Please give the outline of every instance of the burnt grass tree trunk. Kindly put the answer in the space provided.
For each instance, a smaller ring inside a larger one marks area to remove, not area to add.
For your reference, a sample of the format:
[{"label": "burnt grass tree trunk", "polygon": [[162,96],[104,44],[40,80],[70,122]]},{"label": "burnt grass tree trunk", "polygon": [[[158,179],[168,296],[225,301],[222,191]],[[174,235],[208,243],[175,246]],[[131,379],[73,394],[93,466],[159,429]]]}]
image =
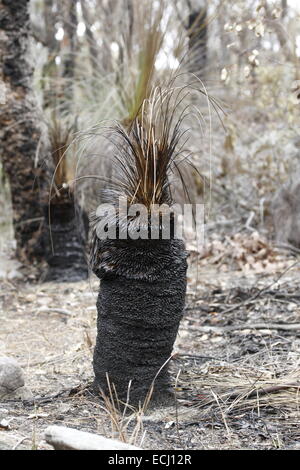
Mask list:
[{"label": "burnt grass tree trunk", "polygon": [[73,133],[75,128],[62,120],[54,117],[48,124],[48,131],[53,165],[55,169],[47,203],[43,205],[44,217],[44,224],[42,229],[41,248],[48,265],[48,270],[45,277],[45,281],[77,281],[88,277],[88,266],[86,258],[86,244],[88,236],[88,218],[85,212],[78,203],[73,185],[69,186],[68,181],[75,179],[75,173],[68,157],[73,155],[67,154],[70,149]]},{"label": "burnt grass tree trunk", "polygon": [[86,246],[88,234],[88,218],[85,212],[77,203],[71,195],[62,198],[61,200],[52,202],[43,206],[44,214],[44,224],[40,241],[41,243],[40,247],[44,255],[48,268],[44,280],[47,281],[72,282],[79,281],[88,277],[88,267],[86,257]]},{"label": "burnt grass tree trunk", "polygon": [[[95,376],[94,389],[110,396],[110,389],[123,402],[128,400],[131,405],[147,404],[149,397],[148,392],[152,392],[152,402],[169,403],[172,398],[168,365],[184,309],[186,286],[187,254],[182,240],[176,238],[176,214],[172,212],[167,223],[163,217],[166,207],[170,210],[173,203],[171,176],[177,166],[176,157],[182,158],[182,148],[181,139],[185,133],[181,117],[175,118],[182,93],[169,88],[159,91],[154,87],[148,99],[143,102],[141,115],[135,117],[128,132],[119,124],[111,130],[115,139],[115,152],[112,157],[117,175],[103,194],[104,199],[113,209],[106,220],[98,209],[92,217],[92,236],[91,267],[101,281],[97,305],[98,314],[97,325],[97,336],[93,363]],[[123,214],[119,204],[123,197],[128,209],[127,218]],[[114,233],[110,232],[111,223],[115,229]]]},{"label": "burnt grass tree trunk", "polygon": [[186,273],[187,265],[184,244],[179,240],[132,240],[110,240],[99,242],[99,265],[94,271],[101,280],[99,296],[97,301],[98,317],[97,327],[98,331],[94,357],[95,388],[108,394],[107,373],[111,384],[114,384],[119,399],[126,401],[129,382],[131,381],[130,394],[130,403],[136,405],[145,399],[156,376],[152,401],[164,401],[171,397],[169,387],[168,358],[169,360],[183,313],[186,287]]},{"label": "burnt grass tree trunk", "polygon": [[13,213],[13,222],[17,248],[17,257],[22,261],[27,261],[36,257],[36,243],[43,215],[40,203],[42,191],[47,185],[46,172],[41,166],[37,167],[34,163],[38,149],[43,158],[47,155],[42,141],[36,104],[31,88],[33,77],[33,70],[28,60],[30,27],[28,10],[29,0],[0,0],[0,84],[3,91],[0,106],[0,154],[5,174],[8,178],[11,190]]}]

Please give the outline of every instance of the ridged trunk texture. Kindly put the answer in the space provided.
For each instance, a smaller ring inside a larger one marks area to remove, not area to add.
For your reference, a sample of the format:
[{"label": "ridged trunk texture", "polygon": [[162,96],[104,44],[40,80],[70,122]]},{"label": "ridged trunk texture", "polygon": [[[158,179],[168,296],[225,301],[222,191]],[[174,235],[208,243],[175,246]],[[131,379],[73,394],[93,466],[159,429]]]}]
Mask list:
[{"label": "ridged trunk texture", "polygon": [[49,281],[70,282],[79,281],[88,277],[88,268],[86,256],[86,248],[88,229],[88,218],[86,214],[77,204],[70,200],[70,201],[54,204],[44,206],[44,214],[45,220],[40,241],[41,245],[40,247],[48,266],[48,270],[46,274],[45,281]]},{"label": "ridged trunk texture", "polygon": [[[130,380],[132,382],[130,392],[130,404],[136,404],[144,400],[158,371],[170,357],[183,313],[185,298],[187,261],[183,242],[176,240],[126,240],[100,241],[98,266],[94,271],[101,280],[97,304],[98,314],[97,328],[98,332],[94,354],[95,387],[108,393],[106,373],[108,374],[110,382],[114,384],[119,398],[125,401]],[[152,400],[163,400],[168,394],[169,377],[167,364],[160,372],[155,381]]]},{"label": "ridged trunk texture", "polygon": [[28,60],[30,27],[28,10],[29,0],[0,0],[0,85],[2,92],[0,98],[0,157],[2,161],[5,174],[8,178],[10,185],[12,198],[14,231],[17,244],[17,257],[23,261],[30,260],[36,256],[35,250],[38,232],[43,216],[40,201],[41,188],[46,187],[46,175],[45,170],[35,165],[35,161],[37,153],[46,159],[46,149],[41,138],[41,130],[39,126],[40,117],[38,115],[36,103],[31,88],[33,80],[33,70]]}]

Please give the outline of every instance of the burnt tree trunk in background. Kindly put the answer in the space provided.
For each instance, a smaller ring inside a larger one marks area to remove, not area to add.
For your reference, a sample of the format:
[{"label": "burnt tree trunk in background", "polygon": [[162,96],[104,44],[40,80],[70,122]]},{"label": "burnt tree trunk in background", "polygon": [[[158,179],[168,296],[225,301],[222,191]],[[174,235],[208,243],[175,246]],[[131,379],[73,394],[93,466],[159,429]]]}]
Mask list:
[{"label": "burnt tree trunk in background", "polygon": [[291,177],[285,184],[280,187],[273,197],[271,203],[271,214],[275,231],[275,238],[278,243],[290,245],[300,249],[300,180],[296,177]]},{"label": "burnt tree trunk in background", "polygon": [[44,205],[45,224],[43,228],[41,239],[41,249],[48,265],[48,269],[44,277],[44,281],[71,282],[79,281],[88,277],[88,267],[86,257],[86,248],[89,224],[87,215],[76,202],[71,195],[67,195],[54,203]]},{"label": "burnt tree trunk in background", "polygon": [[58,84],[58,67],[55,60],[57,55],[59,54],[59,43],[55,38],[55,24],[57,20],[57,15],[54,10],[54,0],[44,0],[43,10],[45,30],[45,45],[47,48],[48,55],[47,60],[43,67],[42,72],[41,81],[43,93],[43,109],[52,108],[56,106],[57,102]]},{"label": "burnt tree trunk in background", "polygon": [[70,182],[75,180],[75,168],[71,165],[69,157],[74,158],[75,149],[71,144],[76,127],[76,123],[71,125],[54,117],[48,123],[48,132],[53,163],[55,169],[47,203],[43,206],[45,219],[40,239],[42,252],[48,265],[48,269],[45,277],[45,281],[77,281],[88,277],[88,269],[86,257],[86,248],[88,232],[88,218],[85,212],[78,204],[74,187]]},{"label": "burnt tree trunk in background", "polygon": [[94,76],[96,77],[99,76],[100,69],[98,53],[99,48],[91,26],[92,26],[92,22],[90,18],[89,11],[85,0],[80,0],[81,7],[83,19],[86,29],[85,34],[87,39],[89,51],[90,60]]},{"label": "burnt tree trunk in background", "polygon": [[64,41],[64,47],[67,49],[63,56],[63,70],[62,74],[63,82],[61,101],[61,107],[63,112],[67,113],[72,109],[73,95],[73,83],[75,75],[75,68],[77,44],[77,15],[76,8],[77,0],[69,0],[65,3],[64,20],[64,28],[65,32]]},{"label": "burnt tree trunk in background", "polygon": [[30,0],[0,0],[0,80],[4,89],[4,96],[0,105],[0,156],[2,160],[4,171],[8,178],[10,184],[12,199],[14,232],[17,244],[17,257],[23,261],[32,259],[36,257],[36,242],[43,215],[40,203],[41,193],[46,185],[46,172],[42,167],[35,164],[35,160],[38,153],[45,157],[46,153],[42,138],[36,104],[31,87],[33,79],[33,70],[28,60],[30,26],[28,8]]},{"label": "burnt tree trunk in background", "polygon": [[154,384],[153,401],[170,398],[168,368],[166,363],[170,357],[183,313],[186,287],[186,254],[183,242],[176,240],[132,240],[110,240],[99,242],[98,250],[99,262],[94,267],[94,271],[101,280],[100,290],[97,304],[98,314],[97,327],[98,331],[94,357],[95,387],[108,394],[107,373],[110,383],[114,384],[119,399],[126,401],[129,382],[132,381],[130,389],[130,403],[135,405],[144,400],[150,389],[155,376],[159,372]]},{"label": "burnt tree trunk in background", "polygon": [[281,0],[282,15],[283,19],[287,14],[288,9],[288,5],[287,0]]},{"label": "burnt tree trunk in background", "polygon": [[192,10],[189,15],[188,19],[187,30],[189,41],[189,62],[190,64],[189,71],[193,73],[202,79],[205,78],[205,70],[207,63],[207,11],[205,7],[203,7],[196,10]]}]

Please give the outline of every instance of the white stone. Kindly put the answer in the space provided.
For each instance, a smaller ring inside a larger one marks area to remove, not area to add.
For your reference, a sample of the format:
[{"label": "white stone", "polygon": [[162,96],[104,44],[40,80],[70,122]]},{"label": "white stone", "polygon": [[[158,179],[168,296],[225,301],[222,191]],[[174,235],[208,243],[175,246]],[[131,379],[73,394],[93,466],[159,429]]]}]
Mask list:
[{"label": "white stone", "polygon": [[19,388],[24,386],[25,384],[23,372],[17,361],[11,358],[5,357],[0,357],[0,389],[4,389],[1,391],[8,393],[13,392]]}]

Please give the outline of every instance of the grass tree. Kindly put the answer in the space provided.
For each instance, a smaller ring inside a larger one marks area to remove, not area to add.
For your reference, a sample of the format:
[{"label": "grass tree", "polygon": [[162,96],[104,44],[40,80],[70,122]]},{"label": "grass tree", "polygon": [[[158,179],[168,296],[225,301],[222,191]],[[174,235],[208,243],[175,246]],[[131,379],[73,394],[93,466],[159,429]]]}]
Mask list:
[{"label": "grass tree", "polygon": [[[171,214],[169,235],[163,236],[162,207],[172,207],[172,172],[179,170],[178,161],[185,155],[181,145],[183,113],[176,119],[176,110],[181,102],[183,90],[178,91],[175,87],[164,90],[155,88],[149,99],[145,100],[140,112],[127,132],[123,126],[115,128],[109,138],[115,142],[116,152],[114,157],[116,175],[106,193],[106,201],[110,203],[116,216],[115,236],[107,236],[107,224],[114,224],[111,214],[101,217],[99,212],[94,215],[93,244],[91,260],[93,271],[101,281],[97,304],[98,314],[97,326],[98,330],[94,358],[95,386],[106,394],[110,387],[114,389],[119,399],[126,401],[129,389],[129,402],[135,404],[144,400],[154,384],[153,398],[169,397],[169,380],[168,365],[184,308],[186,285],[187,255],[183,241],[174,236],[175,216]],[[119,207],[120,198],[126,203],[128,210],[125,218]],[[141,205],[147,211],[130,214],[134,204]],[[142,231],[150,236],[135,236]],[[151,238],[154,228],[156,235]]]},{"label": "grass tree", "polygon": [[88,267],[86,257],[86,247],[88,232],[88,217],[86,213],[79,205],[75,192],[76,169],[74,157],[75,150],[74,139],[75,124],[69,124],[67,120],[53,115],[48,125],[48,132],[54,171],[47,201],[43,205],[44,222],[42,227],[40,241],[40,248],[48,265],[48,269],[45,276],[46,281],[77,281],[88,277]]}]

